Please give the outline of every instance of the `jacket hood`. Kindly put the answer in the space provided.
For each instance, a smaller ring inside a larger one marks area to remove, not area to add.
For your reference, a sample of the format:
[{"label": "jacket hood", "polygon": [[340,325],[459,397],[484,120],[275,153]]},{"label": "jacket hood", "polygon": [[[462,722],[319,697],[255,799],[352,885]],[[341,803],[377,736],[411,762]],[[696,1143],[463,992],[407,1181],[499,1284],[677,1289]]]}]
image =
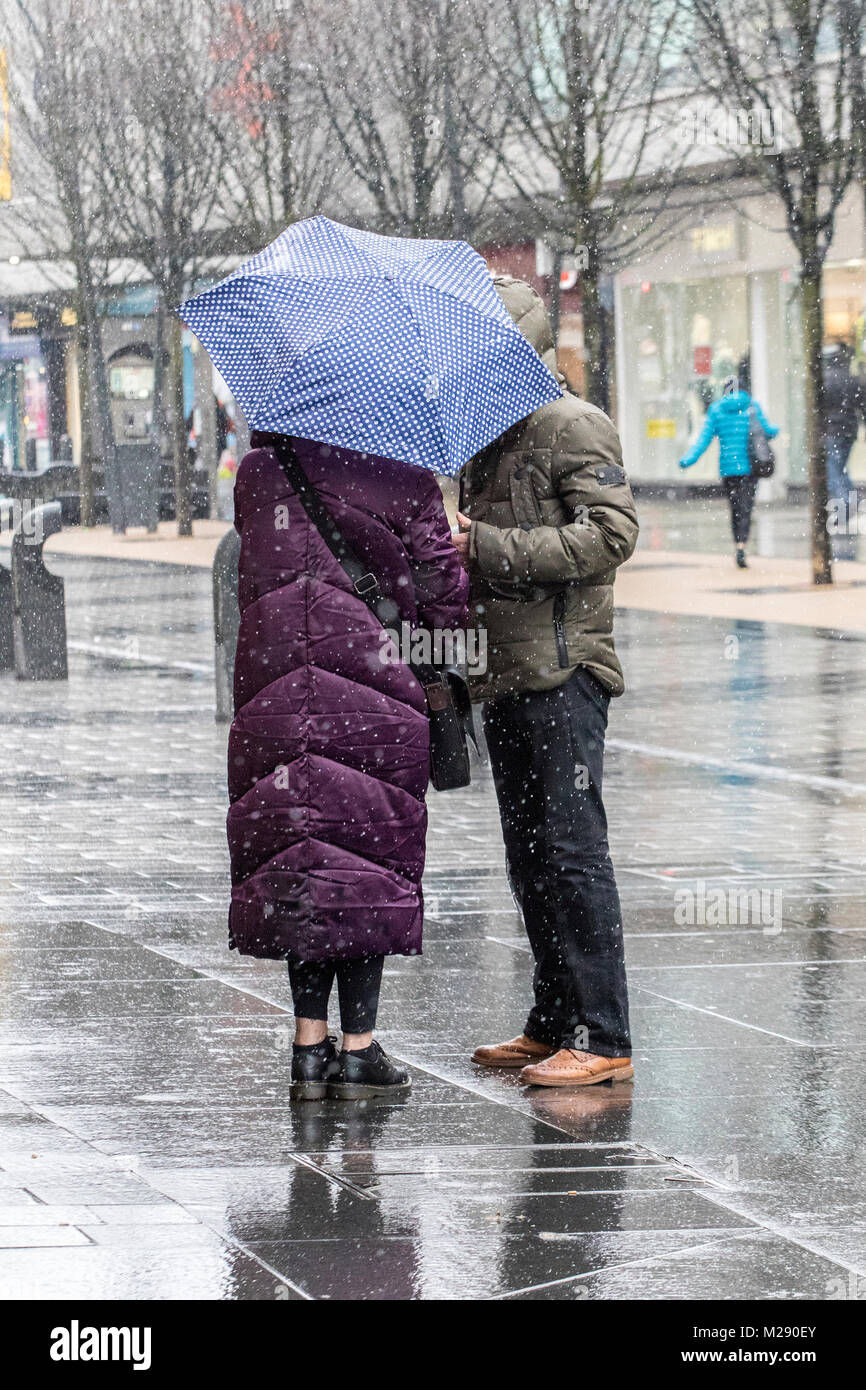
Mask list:
[{"label": "jacket hood", "polygon": [[556,366],[556,356],[552,326],[545,306],[539,294],[527,283],[509,275],[499,274],[493,277],[493,283],[515,324],[560,384],[564,384],[565,378]]},{"label": "jacket hood", "polygon": [[739,412],[747,408],[751,400],[749,393],[739,390],[721,398],[718,404],[719,408],[726,411]]}]

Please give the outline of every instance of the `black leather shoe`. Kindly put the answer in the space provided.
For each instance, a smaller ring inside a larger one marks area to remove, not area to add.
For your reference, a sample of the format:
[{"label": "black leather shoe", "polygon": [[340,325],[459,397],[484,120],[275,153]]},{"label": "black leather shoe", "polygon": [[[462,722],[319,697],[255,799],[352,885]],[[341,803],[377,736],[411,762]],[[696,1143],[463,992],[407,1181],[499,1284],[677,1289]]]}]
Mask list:
[{"label": "black leather shoe", "polygon": [[319,1044],[304,1046],[293,1044],[292,1055],[290,1097],[292,1101],[303,1101],[323,1099],[327,1096],[329,1078],[338,1071],[338,1061],[334,1036],[329,1036]]},{"label": "black leather shoe", "polygon": [[411,1081],[407,1072],[394,1064],[377,1042],[373,1041],[370,1046],[362,1051],[340,1051],[338,1061],[338,1069],[328,1085],[329,1098],[341,1100],[362,1100],[377,1096],[406,1094],[411,1088]]}]

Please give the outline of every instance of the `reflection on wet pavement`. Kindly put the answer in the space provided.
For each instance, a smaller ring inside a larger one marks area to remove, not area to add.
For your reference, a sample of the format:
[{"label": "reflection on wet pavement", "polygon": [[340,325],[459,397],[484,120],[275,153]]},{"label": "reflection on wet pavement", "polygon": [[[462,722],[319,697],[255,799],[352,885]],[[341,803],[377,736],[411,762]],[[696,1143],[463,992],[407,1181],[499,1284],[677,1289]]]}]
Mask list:
[{"label": "reflection on wet pavement", "polygon": [[68,686],[0,681],[0,721],[4,725],[0,1038],[0,1295],[7,1298],[382,1299],[835,1298],[866,1279],[864,1084],[866,701],[863,644],[801,629],[622,612],[619,642],[631,687],[612,710],[606,792],[625,915],[636,1043],[635,1085],[527,1093],[514,1075],[478,1072],[467,1061],[473,1046],[518,1032],[528,1001],[530,958],[505,882],[492,785],[482,769],[466,793],[431,794],[425,956],[387,962],[381,1038],[413,1070],[415,1090],[406,1104],[288,1106],[289,998],[280,964],[241,959],[225,950],[224,731],[213,724],[209,574],[165,566],[57,558],[66,579],[72,667]]}]

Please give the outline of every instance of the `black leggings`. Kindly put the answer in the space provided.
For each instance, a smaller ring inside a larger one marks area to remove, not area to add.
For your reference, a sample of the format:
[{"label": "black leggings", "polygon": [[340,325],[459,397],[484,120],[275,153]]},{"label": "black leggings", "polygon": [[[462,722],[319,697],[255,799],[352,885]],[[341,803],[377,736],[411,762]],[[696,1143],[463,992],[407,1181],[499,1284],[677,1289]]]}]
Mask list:
[{"label": "black leggings", "polygon": [[335,977],[337,982],[342,1032],[359,1035],[373,1030],[376,1021],[384,957],[371,956],[344,961],[298,962],[289,960],[288,967],[295,1017],[327,1021],[329,999]]},{"label": "black leggings", "polygon": [[722,481],[730,504],[733,539],[737,546],[745,545],[749,538],[757,479],[750,474],[724,477]]}]

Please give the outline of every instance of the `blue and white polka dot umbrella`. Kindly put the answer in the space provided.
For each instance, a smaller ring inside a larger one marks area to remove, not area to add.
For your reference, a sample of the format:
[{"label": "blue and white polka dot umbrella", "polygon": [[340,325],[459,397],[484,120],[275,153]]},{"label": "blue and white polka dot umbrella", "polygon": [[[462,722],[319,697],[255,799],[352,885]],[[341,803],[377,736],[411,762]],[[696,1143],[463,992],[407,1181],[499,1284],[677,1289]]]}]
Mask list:
[{"label": "blue and white polka dot umbrella", "polygon": [[558,383],[510,319],[481,256],[464,242],[387,237],[349,227],[318,215],[289,227],[271,244],[222,281],[185,302],[177,311],[210,355],[253,428],[289,434],[400,459],[453,475],[470,457],[514,423],[561,394]]}]

